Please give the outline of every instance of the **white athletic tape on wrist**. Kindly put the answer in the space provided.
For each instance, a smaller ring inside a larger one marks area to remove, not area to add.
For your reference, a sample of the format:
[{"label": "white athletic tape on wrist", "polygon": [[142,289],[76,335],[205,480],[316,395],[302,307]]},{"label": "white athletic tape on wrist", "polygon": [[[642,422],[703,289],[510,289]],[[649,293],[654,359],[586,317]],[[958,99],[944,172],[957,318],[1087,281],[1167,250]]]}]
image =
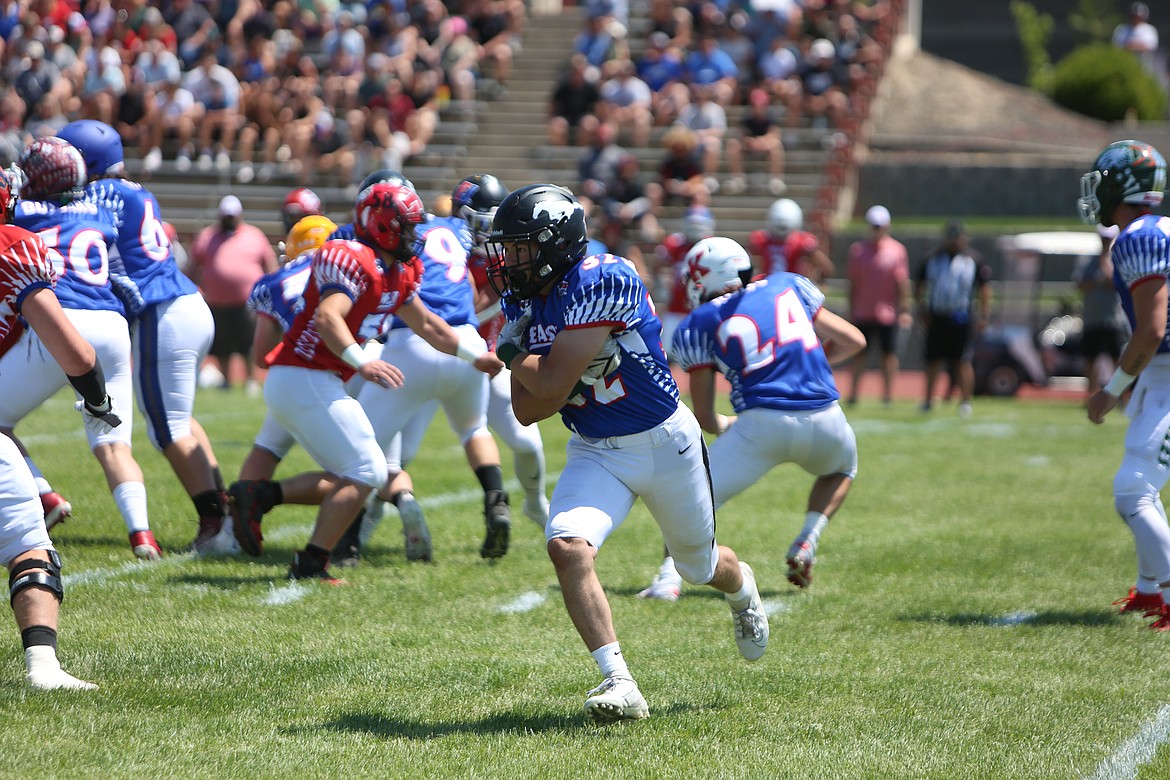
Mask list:
[{"label": "white athletic tape on wrist", "polygon": [[456,346],[455,355],[473,365],[478,359],[487,352],[486,346],[478,334],[473,334],[469,332],[464,332],[459,334],[459,340]]},{"label": "white athletic tape on wrist", "polygon": [[362,348],[356,343],[352,343],[344,349],[340,355],[341,359],[356,370],[375,359],[364,352]]},{"label": "white athletic tape on wrist", "polygon": [[1135,375],[1128,374],[1119,367],[1114,373],[1104,388],[1105,392],[1114,397],[1119,397],[1130,384],[1136,379]]}]

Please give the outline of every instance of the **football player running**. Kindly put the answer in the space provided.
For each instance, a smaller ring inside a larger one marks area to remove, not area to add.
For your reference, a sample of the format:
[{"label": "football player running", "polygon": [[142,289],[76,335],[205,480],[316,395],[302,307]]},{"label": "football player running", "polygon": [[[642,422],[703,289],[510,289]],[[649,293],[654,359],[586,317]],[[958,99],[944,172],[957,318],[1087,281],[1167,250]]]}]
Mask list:
[{"label": "football player running", "polygon": [[[59,607],[64,591],[60,560],[44,525],[36,481],[13,441],[0,433],[0,493],[6,497],[0,507],[0,559],[9,570],[9,596],[24,649],[28,684],[35,688],[92,690],[98,688],[63,671],[56,653]],[[9,174],[0,171],[0,313],[0,354],[13,345],[26,327],[31,330],[82,399],[78,405],[89,429],[108,430],[121,424],[106,390],[102,369],[93,347],[75,328],[52,291],[58,279],[49,250],[38,236],[9,224],[15,200]]]},{"label": "football player running", "polygon": [[661,325],[632,263],[615,255],[584,256],[587,234],[584,208],[569,190],[552,184],[533,184],[514,191],[499,205],[490,234],[488,278],[504,301],[509,320],[498,339],[498,353],[512,371],[512,399],[518,421],[528,425],[558,413],[572,434],[565,469],[553,492],[546,533],[547,545],[571,620],[599,668],[604,681],[585,700],[586,715],[601,723],[648,717],[649,709],[621,654],[606,596],[595,570],[594,558],[607,537],[623,522],[639,496],[655,518],[683,576],[697,584],[708,584],[725,594],[733,616],[734,634],[740,653],[750,661],[762,657],[768,642],[768,623],[751,568],[714,540],[715,520],[704,442],[695,416],[682,404],[661,346]]},{"label": "football player running", "polygon": [[[856,438],[839,404],[839,395],[830,366],[848,359],[866,346],[863,334],[854,325],[824,308],[824,296],[808,278],[785,271],[748,284],[752,270],[749,254],[735,241],[720,236],[701,240],[687,255],[686,289],[691,312],[675,332],[671,351],[688,374],[694,412],[704,430],[718,436],[710,448],[712,485],[717,508],[758,481],[775,466],[793,462],[816,477],[808,499],[804,525],[787,552],[787,579],[799,588],[809,587],[820,535],[847,495],[857,471]],[[669,553],[652,585],[640,596],[676,600],[681,582],[671,558]],[[716,413],[715,371],[728,377],[736,418]]]},{"label": "football player running", "polygon": [[110,285],[124,305],[132,340],[135,397],[152,443],[165,456],[192,501],[199,522],[191,550],[207,552],[222,529],[226,510],[226,489],[211,444],[201,426],[192,417],[198,371],[211,346],[214,330],[211,312],[196,286],[178,269],[155,196],[139,184],[124,178],[123,144],[117,132],[107,124],[90,119],[68,123],[58,134],[81,152],[89,175],[84,199],[112,217],[118,237],[110,252]]},{"label": "football player running", "polygon": [[[387,392],[375,387],[362,387],[357,396],[369,416],[387,456],[390,477],[384,495],[397,500],[407,539],[407,558],[431,560],[430,537],[420,512],[402,511],[403,490],[410,491],[412,486],[403,469],[416,455],[437,402],[442,405],[452,430],[461,441],[466,457],[484,493],[485,540],[481,546],[480,556],[491,560],[506,555],[510,540],[511,518],[509,497],[505,490],[498,446],[487,428],[487,380],[480,373],[434,349],[399,317],[388,320],[382,359],[393,358],[410,381]],[[413,250],[423,263],[424,277],[419,292],[423,304],[442,318],[471,349],[488,349],[477,331],[474,284],[467,269],[467,252],[472,240],[464,222],[426,215],[424,223],[416,227]],[[369,175],[387,178],[399,174],[386,170]],[[349,533],[351,547],[359,541],[357,528]]]},{"label": "football player running", "polygon": [[[257,314],[251,352],[252,361],[261,368],[269,368],[268,355],[280,342],[303,304],[302,296],[310,276],[312,257],[336,228],[336,224],[325,216],[309,215],[294,224],[283,243],[286,252],[280,256],[281,268],[256,280],[246,305]],[[272,479],[278,465],[295,443],[294,437],[268,411],[253,444],[241,467],[238,479],[229,489],[236,503],[242,505],[249,500],[258,502],[262,514],[281,504],[319,505],[336,481],[326,472],[306,472],[277,482]],[[223,552],[235,552],[225,544]]]},{"label": "football player running", "polygon": [[[452,217],[465,222],[474,240],[467,260],[476,288],[476,311],[479,322],[479,332],[492,350],[505,321],[499,297],[487,280],[487,260],[486,245],[495,213],[509,190],[492,174],[473,174],[460,181],[452,192]],[[541,434],[538,425],[520,425],[512,409],[510,375],[506,370],[490,380],[487,414],[487,424],[513,452],[515,474],[525,493],[523,512],[542,528],[547,524],[549,504],[546,495],[546,464]]]},{"label": "football player running", "polygon": [[753,231],[749,237],[750,247],[758,262],[755,268],[757,274],[770,275],[786,271],[802,274],[818,284],[834,273],[833,263],[820,247],[816,236],[803,229],[803,212],[798,203],[788,198],[782,198],[773,202],[769,208],[766,228]]},{"label": "football player running", "polygon": [[1163,202],[1168,170],[1163,156],[1152,146],[1132,139],[1111,143],[1097,157],[1091,170],[1082,176],[1078,209],[1083,222],[1120,228],[1112,250],[1114,283],[1133,332],[1108,383],[1090,397],[1087,407],[1088,420],[1100,425],[1128,389],[1132,393],[1125,411],[1130,420],[1125,439],[1125,451],[1113,482],[1115,509],[1134,535],[1137,555],[1137,578],[1127,595],[1113,603],[1123,612],[1139,612],[1155,619],[1151,627],[1159,631],[1170,630],[1170,530],[1160,493],[1170,475],[1165,443],[1170,432],[1170,340],[1166,331],[1170,308],[1167,279],[1170,274],[1170,218],[1153,213]]},{"label": "football player running", "polygon": [[[337,583],[328,573],[330,552],[359,512],[368,494],[387,480],[386,460],[363,406],[345,392],[344,382],[357,373],[372,387],[401,387],[404,375],[398,367],[364,353],[356,341],[363,322],[369,316],[387,317],[397,313],[435,349],[458,356],[487,374],[499,371],[500,361],[480,343],[469,343],[420,302],[417,293],[424,268],[412,250],[415,229],[425,221],[425,208],[415,192],[399,185],[375,184],[360,193],[354,209],[357,241],[330,240],[313,255],[302,307],[281,342],[268,356],[271,367],[264,389],[266,401],[274,417],[321,466],[338,480],[323,499],[308,546],[295,554],[288,575],[294,579],[319,579]],[[253,501],[235,512],[233,527],[242,550],[255,556],[262,550],[261,515]]]},{"label": "football player running", "polygon": [[[87,426],[87,440],[105,475],[111,492],[127,526],[132,553],[142,559],[160,558],[162,552],[150,529],[143,473],[131,451],[132,374],[130,337],[122,303],[110,288],[108,247],[115,246],[117,231],[111,216],[83,198],[88,175],[81,153],[62,138],[48,137],[33,141],[23,152],[17,164],[27,180],[20,191],[24,197],[17,205],[12,222],[40,236],[55,263],[64,269],[55,292],[68,318],[96,351],[116,413],[125,409],[126,419],[121,426],[100,430]],[[34,332],[29,332],[0,358],[0,431],[10,436],[15,425],[67,384],[66,374],[43,348]],[[35,478],[41,474],[29,460]]]}]

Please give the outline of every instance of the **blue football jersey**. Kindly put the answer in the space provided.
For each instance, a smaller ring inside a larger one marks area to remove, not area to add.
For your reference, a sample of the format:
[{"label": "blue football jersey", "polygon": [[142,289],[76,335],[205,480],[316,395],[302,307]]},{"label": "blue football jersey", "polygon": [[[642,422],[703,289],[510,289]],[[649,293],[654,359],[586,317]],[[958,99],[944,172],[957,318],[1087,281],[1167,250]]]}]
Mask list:
[{"label": "blue football jersey", "polygon": [[731,401],[736,412],[751,408],[765,408],[781,410],[805,410],[822,408],[839,399],[839,394],[828,360],[814,330],[813,321],[824,303],[824,295],[810,280],[797,274],[783,272],[749,284],[746,288],[702,304],[680,322],[672,340],[672,354],[684,369],[707,366],[713,367],[726,376],[731,386]]},{"label": "blue football jersey", "polygon": [[[478,324],[474,304],[474,290],[469,280],[468,255],[473,239],[465,221],[429,216],[427,222],[416,229],[415,253],[424,263],[424,275],[418,294],[425,305],[453,327],[468,324]],[[407,328],[406,322],[395,316],[390,323],[390,329]]]},{"label": "blue football jersey", "polygon": [[566,427],[586,437],[601,438],[637,433],[658,426],[677,410],[680,394],[670,371],[661,341],[661,323],[652,306],[648,293],[631,262],[619,256],[604,254],[587,257],[570,270],[546,297],[536,297],[531,302],[532,319],[525,340],[529,351],[539,355],[548,353],[557,333],[563,329],[603,326],[610,327],[621,351],[621,362],[618,370],[567,403],[560,411]]},{"label": "blue football jersey", "polygon": [[296,315],[303,307],[303,294],[310,277],[313,252],[306,252],[275,271],[265,275],[256,281],[249,295],[247,303],[248,308],[258,313],[269,317],[278,323],[283,331],[288,331]]},{"label": "blue football jersey", "polygon": [[59,277],[55,292],[63,308],[83,310],[110,310],[125,314],[123,304],[110,288],[109,247],[115,242],[117,233],[111,218],[93,203],[82,201],[62,205],[41,201],[22,200],[18,202],[13,223],[38,235],[47,245]]},{"label": "blue football jersey", "polygon": [[[1136,326],[1131,287],[1142,280],[1152,277],[1166,278],[1170,273],[1170,217],[1148,214],[1136,219],[1122,231],[1113,244],[1111,255],[1114,265],[1114,282],[1131,329]],[[1170,327],[1157,350],[1158,354],[1170,352]],[[1170,324],[1170,310],[1166,316]]]},{"label": "blue football jersey", "polygon": [[117,241],[110,249],[110,271],[112,289],[123,300],[128,316],[135,316],[148,306],[197,292],[197,287],[179,269],[171,249],[171,242],[165,231],[158,203],[154,195],[139,184],[121,179],[102,179],[87,185],[85,198],[110,215],[117,230]]}]

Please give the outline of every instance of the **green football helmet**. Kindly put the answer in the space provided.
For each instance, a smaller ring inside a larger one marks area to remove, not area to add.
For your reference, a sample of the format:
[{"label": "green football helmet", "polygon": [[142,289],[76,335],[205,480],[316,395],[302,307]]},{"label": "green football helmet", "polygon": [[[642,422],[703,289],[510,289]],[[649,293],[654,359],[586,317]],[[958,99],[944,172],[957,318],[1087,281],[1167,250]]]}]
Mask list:
[{"label": "green football helmet", "polygon": [[1167,169],[1165,160],[1153,146],[1136,140],[1124,140],[1112,143],[1099,154],[1092,170],[1081,176],[1081,195],[1078,201],[1078,209],[1081,219],[1087,224],[1101,224],[1109,227],[1114,224],[1113,212],[1122,202],[1154,208],[1162,204],[1166,185]]}]

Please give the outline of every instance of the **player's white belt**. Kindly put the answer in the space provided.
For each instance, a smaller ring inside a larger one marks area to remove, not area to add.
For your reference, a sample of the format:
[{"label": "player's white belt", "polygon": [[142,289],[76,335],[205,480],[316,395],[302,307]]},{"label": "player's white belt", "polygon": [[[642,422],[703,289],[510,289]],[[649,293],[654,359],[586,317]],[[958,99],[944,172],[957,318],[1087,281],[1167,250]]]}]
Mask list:
[{"label": "player's white belt", "polygon": [[657,426],[639,433],[602,438],[594,438],[577,434],[584,442],[592,446],[608,449],[621,449],[646,445],[657,447],[671,440],[678,427],[672,417]]}]

